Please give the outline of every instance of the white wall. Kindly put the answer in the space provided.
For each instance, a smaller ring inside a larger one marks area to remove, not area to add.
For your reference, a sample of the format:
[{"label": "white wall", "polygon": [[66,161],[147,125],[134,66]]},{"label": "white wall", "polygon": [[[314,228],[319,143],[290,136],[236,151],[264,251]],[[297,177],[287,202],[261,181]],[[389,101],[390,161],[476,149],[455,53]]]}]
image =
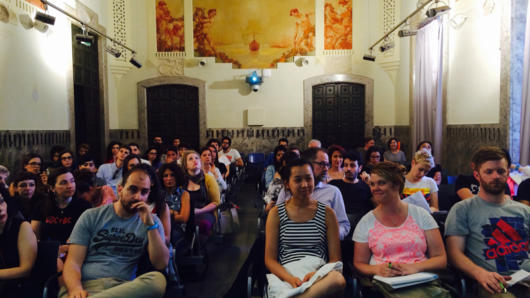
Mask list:
[{"label": "white wall", "polygon": [[458,29],[449,27],[449,39],[447,97],[447,124],[476,124],[499,123],[500,84],[501,82],[500,73],[501,68],[500,64],[501,56],[500,45],[501,15],[501,5],[509,5],[508,1],[497,0],[493,13],[487,14],[482,7],[483,1],[473,0],[475,1],[460,1],[454,4],[450,16],[459,14],[468,18],[462,27]]}]

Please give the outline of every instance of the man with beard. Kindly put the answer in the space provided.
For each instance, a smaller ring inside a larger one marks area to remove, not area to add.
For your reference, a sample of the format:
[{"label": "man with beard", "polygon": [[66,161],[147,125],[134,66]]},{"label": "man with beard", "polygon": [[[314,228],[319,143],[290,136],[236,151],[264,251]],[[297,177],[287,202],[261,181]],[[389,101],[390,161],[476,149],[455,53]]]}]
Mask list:
[{"label": "man with beard", "polygon": [[119,194],[119,200],[115,203],[87,210],[79,219],[75,226],[69,239],[70,248],[64,268],[63,274],[66,287],[62,287],[58,297],[77,297],[84,298],[88,296],[115,297],[162,297],[165,291],[166,281],[164,276],[156,271],[150,272],[136,277],[136,268],[141,257],[146,250],[150,261],[156,270],[161,270],[167,267],[169,255],[168,249],[165,243],[164,231],[161,223],[157,216],[152,214],[146,202],[150,192],[151,183],[149,174],[143,168],[133,168],[123,179],[122,183],[118,186]]},{"label": "man with beard", "polygon": [[[336,215],[339,226],[340,240],[344,239],[348,234],[350,230],[350,224],[345,211],[344,201],[340,190],[335,186],[327,184],[325,182],[327,178],[327,172],[330,166],[328,155],[324,149],[320,148],[310,148],[302,153],[302,158],[311,163],[314,177],[315,185],[312,196],[316,200],[332,208]],[[278,205],[290,199],[291,194],[283,188],[279,193],[276,205]],[[286,182],[283,176],[282,179],[286,184]]]},{"label": "man with beard", "polygon": [[353,231],[359,220],[369,211],[374,208],[372,201],[370,200],[371,196],[370,188],[362,180],[358,179],[358,174],[360,170],[359,162],[359,158],[355,152],[347,153],[343,156],[343,167],[344,175],[343,179],[332,180],[328,183],[337,187],[338,187],[344,199],[345,208],[351,227],[351,231]]},{"label": "man with beard", "polygon": [[[530,207],[511,200],[504,195],[505,186],[508,175],[508,166],[506,154],[499,147],[482,147],[474,153],[472,161],[475,166],[473,175],[480,185],[477,195],[454,205],[447,216],[446,224],[447,250],[450,262],[457,268],[476,281],[475,288],[476,297],[500,297],[507,287],[507,282],[511,279],[510,275],[522,269],[530,272],[530,261],[528,253],[528,247],[530,231]],[[502,295],[502,297],[530,297],[530,288],[526,284],[519,283],[507,289],[509,293]]]},{"label": "man with beard", "polygon": [[[238,150],[231,148],[231,139],[226,136],[222,138],[221,148],[223,149],[218,152],[218,158],[221,159],[225,157],[226,157],[228,161],[232,164],[234,164],[238,167],[243,167],[244,163]],[[226,165],[228,167],[229,165],[230,164]]]}]

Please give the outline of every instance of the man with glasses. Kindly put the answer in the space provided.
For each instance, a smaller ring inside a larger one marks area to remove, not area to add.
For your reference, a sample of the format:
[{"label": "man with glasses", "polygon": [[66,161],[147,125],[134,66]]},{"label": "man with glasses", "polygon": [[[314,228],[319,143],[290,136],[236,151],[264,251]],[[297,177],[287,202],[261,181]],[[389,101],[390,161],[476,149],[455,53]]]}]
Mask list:
[{"label": "man with glasses", "polygon": [[[332,208],[336,214],[339,225],[340,239],[344,239],[348,234],[350,230],[350,224],[345,211],[345,207],[342,195],[339,189],[335,186],[326,184],[327,174],[330,165],[328,156],[325,150],[320,148],[310,148],[302,153],[302,158],[310,162],[312,166],[315,184],[314,190],[312,195],[314,199]],[[278,197],[276,204],[280,204],[290,199],[291,195],[290,193],[286,192],[284,187],[281,191]]]},{"label": "man with glasses", "polygon": [[[239,167],[243,167],[244,165],[243,161],[240,154],[237,149],[231,148],[231,139],[227,136],[226,136],[222,138],[221,145],[222,151],[221,149],[218,153],[219,160],[225,157],[229,160],[231,164],[234,164]],[[226,165],[227,167],[230,165]]]}]

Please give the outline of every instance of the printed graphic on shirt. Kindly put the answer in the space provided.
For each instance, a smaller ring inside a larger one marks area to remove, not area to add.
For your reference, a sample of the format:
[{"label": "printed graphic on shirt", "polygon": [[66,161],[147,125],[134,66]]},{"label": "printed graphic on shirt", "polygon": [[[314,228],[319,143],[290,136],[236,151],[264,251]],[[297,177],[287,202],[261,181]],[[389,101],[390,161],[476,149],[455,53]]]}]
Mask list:
[{"label": "printed graphic on shirt", "polygon": [[70,217],[52,216],[47,216],[45,219],[45,223],[48,224],[59,224],[63,225],[72,224],[73,222],[73,217],[69,216]]},{"label": "printed graphic on shirt", "polygon": [[430,188],[426,187],[424,188],[404,188],[404,189],[401,195],[401,199],[403,199],[419,191],[421,191],[426,200],[429,201],[430,199]]},{"label": "printed graphic on shirt", "polygon": [[470,184],[470,189],[473,195],[474,194],[476,195],[479,191],[479,185],[475,184]]},{"label": "printed graphic on shirt", "polygon": [[503,217],[499,218],[489,218],[490,224],[482,226],[482,234],[485,236],[484,241],[488,248],[483,250],[486,260],[495,260],[497,269],[497,272],[506,272],[512,270],[519,270],[522,262],[528,258],[528,245],[529,239],[524,227],[524,219],[521,217]]},{"label": "printed graphic on shirt", "polygon": [[130,256],[134,257],[142,253],[145,238],[137,235],[135,233],[127,232],[122,228],[118,227],[111,227],[110,230],[105,228],[98,231],[92,239],[92,248],[99,252],[104,251],[112,255]]}]

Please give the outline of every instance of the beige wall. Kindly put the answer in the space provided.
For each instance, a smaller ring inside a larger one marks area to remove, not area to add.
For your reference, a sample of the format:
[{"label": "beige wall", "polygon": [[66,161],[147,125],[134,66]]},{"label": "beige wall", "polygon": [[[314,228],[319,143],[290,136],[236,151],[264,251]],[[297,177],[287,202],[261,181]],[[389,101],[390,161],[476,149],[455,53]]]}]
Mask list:
[{"label": "beige wall", "polygon": [[[354,0],[354,55],[342,56],[323,56],[323,38],[317,39],[317,56],[309,57],[310,65],[299,67],[292,63],[279,64],[264,81],[258,94],[250,92],[243,78],[252,71],[232,69],[231,65],[214,63],[211,58],[205,67],[194,66],[192,43],[192,22],[190,17],[186,17],[186,54],[183,75],[206,81],[207,123],[208,128],[245,127],[244,111],[250,108],[262,108],[264,112],[264,126],[280,127],[303,126],[303,80],[320,74],[351,73],[374,78],[374,125],[409,125],[410,54],[411,38],[396,39],[397,47],[392,57],[383,57],[379,52],[376,64],[361,59],[368,46],[384,32],[381,23],[381,1]],[[46,33],[23,29],[18,21],[0,25],[0,129],[26,130],[37,129],[68,129],[70,124],[68,97],[69,87],[68,78],[71,73],[70,21],[50,8],[51,13],[57,16],[57,23]],[[466,24],[460,29],[449,28],[449,63],[447,89],[447,124],[494,123],[499,121],[500,64],[499,39],[499,9],[492,14],[484,15],[479,0],[456,1],[451,15],[461,13],[469,16]],[[136,82],[159,76],[157,68],[160,61],[155,55],[155,39],[154,0],[126,0],[127,44],[138,52],[137,58],[144,66],[140,69],[133,68],[127,61],[117,61],[109,55],[107,73],[109,124],[110,129],[137,129],[138,125]],[[83,0],[82,2],[98,15],[100,24],[106,27],[109,35],[113,35],[112,0]],[[415,8],[415,1],[396,0],[398,7],[398,22]],[[316,0],[317,36],[323,36],[323,0]],[[18,15],[25,12],[14,4],[22,0],[0,0]],[[192,14],[192,0],[184,0],[187,16]],[[65,2],[75,10],[76,4],[71,0],[57,2],[61,4]],[[79,15],[86,15],[82,10],[78,10]]]}]

